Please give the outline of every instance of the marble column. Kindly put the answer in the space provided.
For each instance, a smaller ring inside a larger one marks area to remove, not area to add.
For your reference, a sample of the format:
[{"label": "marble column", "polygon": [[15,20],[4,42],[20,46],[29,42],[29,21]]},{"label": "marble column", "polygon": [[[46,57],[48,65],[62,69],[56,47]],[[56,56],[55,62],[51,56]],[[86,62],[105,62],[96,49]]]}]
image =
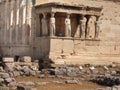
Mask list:
[{"label": "marble column", "polygon": [[50,36],[55,36],[56,32],[55,21],[55,16],[54,18],[55,13],[51,13],[50,22]]},{"label": "marble column", "polygon": [[19,29],[19,18],[20,6],[20,0],[17,0],[16,4],[17,2],[17,6],[16,9],[17,7],[16,14],[16,44],[18,44],[18,41],[19,37],[18,39],[19,35],[18,33]]},{"label": "marble column", "polygon": [[7,42],[7,37],[6,39],[7,33],[7,25],[8,15],[7,17],[8,11],[9,1],[7,0],[5,2],[5,15],[4,13],[5,18],[5,22],[4,33],[4,41],[3,41],[5,45]]},{"label": "marble column", "polygon": [[80,19],[80,37],[81,39],[85,39],[85,35],[86,23],[86,19],[84,15],[82,15]]},{"label": "marble column", "polygon": [[7,12],[7,26],[6,39],[7,44],[10,44],[10,37],[11,39],[10,33],[11,33],[10,29],[10,25],[11,13],[11,7],[12,9],[11,3],[12,2],[8,1]]},{"label": "marble column", "polygon": [[13,5],[14,7],[13,2],[14,4],[13,0],[10,2],[10,34],[9,43],[12,44],[12,38],[13,26],[13,21],[14,23],[13,18],[13,8],[14,10]]},{"label": "marble column", "polygon": [[70,14],[67,14],[67,18],[65,20],[65,37],[71,37],[71,25]]},{"label": "marble column", "polygon": [[26,44],[26,2],[23,6],[23,16],[22,29],[22,43],[25,44]]},{"label": "marble column", "polygon": [[[1,34],[0,39],[1,37],[1,43],[3,46],[4,42],[4,37],[5,25],[5,19],[6,21],[5,16],[5,8],[2,10],[4,10],[1,14]],[[2,5],[2,7],[5,7],[5,2],[3,2]]]},{"label": "marble column", "polygon": [[22,44],[22,28],[23,22],[22,24],[23,20],[23,0],[19,0],[21,1],[18,3],[20,3],[19,12],[19,23],[18,36],[18,44]]},{"label": "marble column", "polygon": [[99,35],[100,25],[99,20],[99,16],[96,16],[95,27],[95,34],[94,38],[97,39],[99,39]]},{"label": "marble column", "polygon": [[35,24],[34,26],[35,19],[34,16],[35,18],[34,14],[35,14],[34,10],[35,11],[33,7],[33,5],[31,1],[32,0],[27,0],[28,3],[27,8],[27,36],[28,34],[27,38],[30,40],[27,40],[27,43],[32,45],[35,39],[35,27],[34,29]]},{"label": "marble column", "polygon": [[41,22],[42,24],[42,36],[48,36],[48,28],[46,20],[46,14],[44,12],[43,15]]},{"label": "marble column", "polygon": [[17,18],[16,14],[17,8],[17,3],[16,5],[17,1],[15,0],[13,0],[13,30],[12,34],[14,34],[12,36],[13,44],[16,44],[16,36],[17,38],[16,33],[16,16]]}]

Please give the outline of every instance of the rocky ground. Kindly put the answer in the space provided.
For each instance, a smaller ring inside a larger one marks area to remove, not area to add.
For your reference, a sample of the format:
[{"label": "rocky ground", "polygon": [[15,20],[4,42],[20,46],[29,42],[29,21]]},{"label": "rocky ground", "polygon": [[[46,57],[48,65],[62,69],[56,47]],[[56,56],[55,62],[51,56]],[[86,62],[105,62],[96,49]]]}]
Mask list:
[{"label": "rocky ground", "polygon": [[56,65],[52,65],[51,68],[43,68],[45,69],[39,68],[40,67],[38,66],[43,64],[38,64],[38,61],[36,60],[33,62],[32,63],[31,57],[26,56],[21,58],[16,62],[15,63],[13,58],[3,58],[3,61],[0,68],[0,90],[62,90],[74,90],[72,89],[79,90],[120,90],[120,68],[119,64],[113,64],[108,66],[104,66],[100,65],[94,66],[89,64],[81,65],[62,65],[60,66]]}]

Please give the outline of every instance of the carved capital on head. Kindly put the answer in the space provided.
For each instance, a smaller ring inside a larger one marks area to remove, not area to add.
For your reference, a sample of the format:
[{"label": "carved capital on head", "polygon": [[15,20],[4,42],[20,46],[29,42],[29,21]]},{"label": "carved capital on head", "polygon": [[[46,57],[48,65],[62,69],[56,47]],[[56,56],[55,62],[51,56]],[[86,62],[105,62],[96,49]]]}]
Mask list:
[{"label": "carved capital on head", "polygon": [[96,17],[96,21],[98,21],[100,17],[101,16],[94,16]]}]

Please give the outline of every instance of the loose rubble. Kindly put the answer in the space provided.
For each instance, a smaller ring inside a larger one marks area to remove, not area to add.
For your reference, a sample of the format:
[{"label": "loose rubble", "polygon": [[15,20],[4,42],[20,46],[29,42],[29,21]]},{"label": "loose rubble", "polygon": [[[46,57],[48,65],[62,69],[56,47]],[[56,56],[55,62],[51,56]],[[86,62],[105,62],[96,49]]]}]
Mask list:
[{"label": "loose rubble", "polygon": [[[83,85],[82,81],[88,81],[102,85],[109,87],[109,89],[105,89],[99,88],[93,90],[113,90],[112,88],[117,88],[116,90],[120,90],[118,88],[120,88],[119,86],[120,84],[120,71],[119,69],[115,70],[109,70],[111,69],[107,66],[101,66],[102,69],[103,67],[103,71],[98,70],[96,67],[89,64],[87,64],[83,66],[79,65],[73,66],[69,66],[65,65],[56,67],[46,68],[39,70],[39,65],[38,63],[39,61],[32,62],[32,61],[31,57],[27,56],[25,56],[20,59],[19,60],[18,62],[14,62],[14,59],[12,58],[3,58],[3,66],[0,67],[0,90],[9,90],[9,87],[15,88],[12,90],[38,90],[33,87],[37,85],[40,86],[44,86],[48,84],[74,84]],[[35,77],[39,79],[49,78],[54,80],[54,81],[46,81],[48,82],[42,81],[33,82],[35,81],[29,81],[17,82],[15,78],[20,77],[22,76],[23,77]],[[57,78],[58,80],[55,80],[53,79]],[[61,80],[59,81],[59,78]],[[94,89],[90,89],[92,90]],[[114,66],[115,68],[115,65]]]},{"label": "loose rubble", "polygon": [[120,85],[120,77],[108,76],[96,76],[95,78],[91,80],[92,82],[97,83],[101,85],[108,86]]}]

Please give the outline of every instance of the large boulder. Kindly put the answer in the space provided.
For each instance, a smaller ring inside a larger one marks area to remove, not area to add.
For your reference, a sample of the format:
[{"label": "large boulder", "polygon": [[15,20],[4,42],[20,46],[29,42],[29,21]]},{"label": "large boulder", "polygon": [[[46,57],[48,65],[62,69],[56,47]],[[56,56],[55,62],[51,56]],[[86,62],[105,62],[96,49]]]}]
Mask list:
[{"label": "large boulder", "polygon": [[46,85],[50,82],[36,82],[36,84],[41,86]]},{"label": "large boulder", "polygon": [[6,63],[10,63],[14,62],[14,58],[12,57],[3,57],[3,62]]},{"label": "large boulder", "polygon": [[17,86],[17,90],[32,90],[32,87],[31,86],[27,86],[20,84],[18,85]]},{"label": "large boulder", "polygon": [[120,90],[120,85],[118,86],[113,86],[112,89],[115,90]]},{"label": "large boulder", "polygon": [[66,80],[65,83],[68,84],[79,84],[79,80]]},{"label": "large boulder", "polygon": [[67,75],[70,76],[78,76],[79,74],[79,72],[78,74],[79,70],[73,67],[67,67]]},{"label": "large boulder", "polygon": [[0,73],[0,77],[4,79],[5,79],[10,77],[8,73]]},{"label": "large boulder", "polygon": [[2,78],[0,78],[0,83],[3,83],[4,81],[4,79]]},{"label": "large boulder", "polygon": [[27,66],[24,66],[22,69],[22,70],[24,73],[24,75],[29,76],[30,74],[31,69]]},{"label": "large boulder", "polygon": [[0,90],[9,90],[9,87],[4,86],[0,86]]},{"label": "large boulder", "polygon": [[13,79],[11,78],[7,78],[6,77],[5,82],[9,83],[13,81]]},{"label": "large boulder", "polygon": [[15,77],[20,76],[20,72],[18,71],[14,71],[13,74]]},{"label": "large boulder", "polygon": [[31,62],[32,60],[30,56],[25,56],[21,58],[21,61],[24,62]]}]

